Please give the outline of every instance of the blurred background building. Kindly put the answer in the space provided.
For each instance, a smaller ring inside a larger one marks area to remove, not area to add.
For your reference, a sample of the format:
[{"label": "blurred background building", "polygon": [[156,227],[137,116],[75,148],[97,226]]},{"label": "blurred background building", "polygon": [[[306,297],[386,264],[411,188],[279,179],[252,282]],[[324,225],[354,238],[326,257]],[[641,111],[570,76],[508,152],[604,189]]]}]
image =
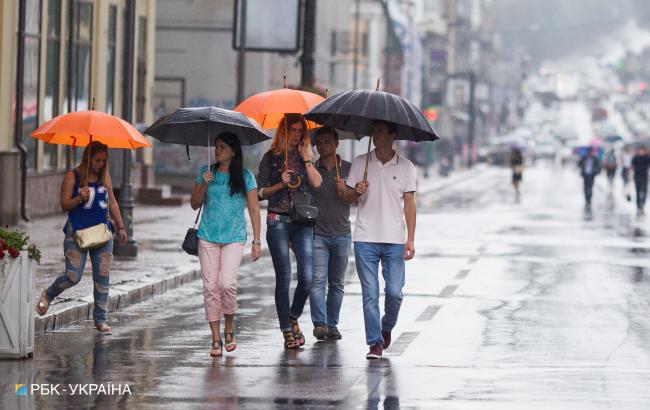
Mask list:
[{"label": "blurred background building", "polygon": [[[296,34],[297,50],[283,52],[252,50],[246,52],[244,96],[282,87],[285,75],[288,87],[299,87],[312,91],[331,94],[350,89],[374,89],[379,78],[381,90],[403,95],[423,110],[441,136],[448,137],[440,144],[405,144],[401,147],[413,160],[426,169],[439,157],[443,156],[462,164],[467,164],[470,153],[476,153],[476,142],[495,131],[496,107],[500,106],[503,93],[493,87],[492,69],[497,43],[494,18],[487,0],[363,0],[347,1],[285,0],[274,2],[275,8],[292,11],[278,16],[266,15],[268,22],[257,20],[246,30],[250,37],[264,33],[273,36],[273,25],[298,23]],[[156,70],[153,107],[157,117],[182,106],[213,105],[231,109],[237,104],[238,50],[233,47],[236,27],[235,12],[242,1],[180,0],[159,0],[157,10],[156,45]],[[184,148],[155,144],[156,165],[157,181],[188,190],[192,182],[187,176],[194,173],[206,156],[198,149],[192,149],[191,162],[181,155]],[[343,141],[340,146],[341,155],[349,159],[365,150],[366,143]],[[302,46],[309,43],[308,9],[315,10],[312,51]],[[313,78],[304,78],[305,53],[313,59]],[[470,114],[470,73],[476,78],[473,99],[476,109]],[[471,116],[477,116],[474,120],[475,140],[473,146],[468,137]],[[258,157],[267,146],[255,146],[249,158]],[[258,14],[261,2],[248,0],[248,6]],[[258,164],[249,163],[254,170]]]},{"label": "blurred background building", "polygon": [[[18,217],[58,212],[58,187],[64,171],[76,163],[75,154],[69,147],[49,146],[27,136],[39,125],[60,113],[87,109],[93,97],[96,109],[122,116],[141,128],[179,107],[212,105],[232,109],[242,97],[284,86],[294,87],[330,95],[348,89],[374,89],[379,78],[381,90],[403,95],[421,108],[443,140],[434,143],[414,144],[400,143],[398,148],[425,170],[444,162],[446,168],[470,165],[477,159],[477,147],[513,118],[503,112],[516,112],[518,86],[508,79],[519,62],[500,55],[492,0],[277,0],[273,1],[247,0],[246,51],[239,54],[242,0],[0,0],[1,31],[0,124],[0,221],[15,221]],[[145,194],[167,186],[186,191],[192,188],[193,175],[206,158],[204,149],[192,148],[189,162],[183,148],[154,141],[154,148],[133,153],[132,183],[139,199],[152,199]],[[349,160],[367,149],[367,142],[342,141],[339,153]],[[135,2],[135,41],[131,48],[124,41],[129,5]],[[121,181],[122,155],[111,155],[110,163],[114,181]],[[133,84],[132,112],[126,114],[124,97],[130,74]],[[250,147],[248,167],[257,170],[257,159],[267,146]],[[126,52],[136,59],[131,72],[127,73],[124,66]]]}]

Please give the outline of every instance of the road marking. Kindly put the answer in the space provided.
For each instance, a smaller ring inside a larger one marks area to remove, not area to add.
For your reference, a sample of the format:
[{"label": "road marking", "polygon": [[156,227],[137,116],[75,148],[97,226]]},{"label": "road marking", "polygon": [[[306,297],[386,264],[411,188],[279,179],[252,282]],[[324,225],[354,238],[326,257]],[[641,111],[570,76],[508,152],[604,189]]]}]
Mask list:
[{"label": "road marking", "polygon": [[403,332],[399,337],[389,348],[391,350],[389,351],[391,356],[398,356],[402,355],[411,343],[416,339],[420,332]]},{"label": "road marking", "polygon": [[456,276],[456,279],[465,279],[468,275],[470,271],[470,269],[464,269],[460,271],[459,272]]},{"label": "road marking", "polygon": [[439,295],[439,297],[447,297],[451,296],[455,292],[458,287],[458,285],[449,285],[443,289]]},{"label": "road marking", "polygon": [[424,310],[416,320],[417,321],[427,321],[432,319],[437,313],[442,306],[440,305],[430,305]]}]

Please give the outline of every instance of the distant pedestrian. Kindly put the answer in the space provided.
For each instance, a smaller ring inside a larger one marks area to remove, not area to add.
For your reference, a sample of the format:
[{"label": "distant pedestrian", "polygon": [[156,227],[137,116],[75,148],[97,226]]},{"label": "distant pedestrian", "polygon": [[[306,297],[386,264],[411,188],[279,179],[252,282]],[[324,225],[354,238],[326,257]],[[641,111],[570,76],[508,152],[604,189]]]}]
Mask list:
[{"label": "distant pedestrian", "polygon": [[[393,143],[397,136],[397,124],[376,120],[371,126],[371,136],[376,148],[368,154],[361,155],[354,159],[348,179],[345,194],[346,202],[351,203],[358,201],[358,212],[353,236],[356,268],[361,284],[366,338],[366,342],[370,349],[366,356],[367,359],[377,359],[382,357],[383,350],[390,346],[392,336],[391,332],[396,324],[403,297],[402,290],[405,283],[405,261],[412,259],[415,253],[414,239],[416,223],[416,171],[413,164],[393,149]],[[379,296],[380,287],[378,275],[380,262],[385,283],[385,308],[384,317],[380,317]],[[364,168],[369,154],[367,181],[364,181]]]},{"label": "distant pedestrian", "polygon": [[631,170],[632,157],[633,157],[632,147],[628,144],[626,144],[623,150],[621,157],[621,165],[622,167],[621,174],[623,182],[623,191],[627,201],[631,201],[631,191],[629,181]]},{"label": "distant pedestrian", "polygon": [[[229,352],[234,351],[237,345],[233,324],[237,306],[237,277],[243,254],[247,235],[244,208],[248,209],[253,231],[251,250],[252,261],[256,261],[261,256],[260,227],[260,211],[257,194],[257,187],[254,174],[243,166],[242,150],[238,137],[234,134],[226,132],[217,136],[214,142],[216,163],[203,166],[198,173],[191,198],[191,207],[195,210],[202,206],[202,216],[198,231],[199,245],[199,259],[202,271],[204,304],[206,316],[212,335],[212,344],[210,355],[214,357],[221,356],[223,347]],[[222,314],[225,320],[223,342],[221,336],[220,323]]]},{"label": "distant pedestrian", "polygon": [[522,153],[520,149],[516,147],[512,147],[510,155],[510,165],[512,172],[512,184],[515,190],[515,193],[517,200],[520,196],[520,186],[523,176],[523,157]]},{"label": "distant pedestrian", "polygon": [[[276,278],[275,295],[276,310],[286,349],[296,349],[305,344],[305,338],[298,324],[298,319],[302,314],[312,285],[314,256],[313,250],[314,242],[314,227],[292,223],[290,213],[293,195],[303,192],[309,194],[312,188],[318,188],[321,183],[321,178],[313,163],[313,156],[306,121],[302,116],[292,115],[284,118],[278,126],[270,148],[264,155],[260,163],[258,178],[260,188],[259,195],[262,199],[268,199],[267,226],[267,240],[273,263]],[[291,305],[289,295],[292,272],[289,250],[290,246],[295,253],[297,265],[297,284]],[[286,151],[288,141],[288,155]]]},{"label": "distant pedestrian", "polygon": [[112,328],[106,324],[109,292],[109,272],[112,260],[113,238],[101,245],[90,250],[81,248],[75,239],[75,232],[105,223],[111,231],[113,226],[108,217],[109,213],[116,225],[118,239],[120,244],[126,243],[127,236],[118,205],[115,198],[108,168],[108,146],[94,140],[84,149],[81,162],[78,166],[65,174],[60,191],[60,208],[69,215],[64,228],[64,251],[66,272],[57,277],[53,283],[41,293],[36,310],[38,314],[43,315],[47,313],[50,303],[65,290],[77,284],[81,280],[88,256],[91,260],[94,285],[94,302],[93,319],[96,329],[103,334],[111,334]]},{"label": "distant pedestrian", "polygon": [[585,201],[585,207],[590,210],[591,208],[594,180],[601,168],[601,163],[596,153],[596,148],[592,146],[588,150],[587,154],[579,161],[579,166],[581,171],[581,175],[583,179],[583,185]]},{"label": "distant pedestrian", "polygon": [[647,196],[648,178],[648,170],[650,166],[650,158],[644,145],[639,145],[636,149],[635,155],[632,159],[632,167],[634,178],[634,182],[636,190],[637,215],[644,215],[644,208]]},{"label": "distant pedestrian", "polygon": [[316,131],[316,147],[320,156],[315,166],[322,178],[322,186],[313,190],[315,200],[319,208],[319,217],[315,227],[314,248],[314,266],[313,279],[310,295],[311,316],[314,327],[313,334],[318,340],[341,339],[342,336],[337,327],[344,294],[345,277],[351,246],[350,207],[342,198],[345,191],[345,184],[352,165],[335,154],[339,142],[337,131],[329,127],[322,127]]},{"label": "distant pedestrian", "polygon": [[606,174],[608,181],[608,191],[610,195],[613,193],[614,181],[615,175],[616,177],[616,172],[618,165],[616,154],[614,149],[610,149],[605,156],[603,166],[605,168]]}]

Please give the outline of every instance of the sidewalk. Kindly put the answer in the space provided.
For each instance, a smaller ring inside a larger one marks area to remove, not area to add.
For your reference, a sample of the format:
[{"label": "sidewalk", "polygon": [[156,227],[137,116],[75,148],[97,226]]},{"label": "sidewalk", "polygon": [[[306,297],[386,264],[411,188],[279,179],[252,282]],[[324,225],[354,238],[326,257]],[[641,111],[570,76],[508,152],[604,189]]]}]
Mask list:
[{"label": "sidewalk", "polygon": [[[154,296],[201,278],[198,258],[184,253],[180,246],[187,230],[193,223],[196,214],[187,203],[180,207],[168,207],[136,205],[134,209],[134,235],[138,245],[138,257],[134,259],[114,259],[110,273],[109,313],[148,299]],[[28,223],[21,224],[19,228],[29,233],[31,239],[42,251],[42,264],[37,266],[34,299],[36,304],[42,290],[48,286],[64,271],[63,240],[62,228],[65,221],[65,213],[52,216],[34,219]],[[93,304],[93,285],[90,260],[88,261],[81,281],[75,286],[65,291],[51,303],[48,313],[42,317],[35,313],[35,331],[39,333],[92,318]],[[485,169],[486,165],[479,165],[469,170],[459,170],[446,177],[441,177],[435,174],[426,179],[419,177],[417,190],[422,194],[427,194],[480,175]],[[248,222],[248,239],[243,264],[250,263],[250,241],[253,236]],[[265,242],[266,226],[265,221],[266,209],[262,206],[262,242]],[[263,244],[263,257],[268,257],[268,247]],[[351,215],[353,222],[357,211],[352,209]]]}]

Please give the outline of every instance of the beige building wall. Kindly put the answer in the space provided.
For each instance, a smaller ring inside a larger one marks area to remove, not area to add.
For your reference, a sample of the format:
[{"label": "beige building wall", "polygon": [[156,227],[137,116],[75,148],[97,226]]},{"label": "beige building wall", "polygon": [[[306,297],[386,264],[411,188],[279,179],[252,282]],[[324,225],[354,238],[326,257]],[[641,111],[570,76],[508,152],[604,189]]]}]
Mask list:
[{"label": "beige building wall", "polygon": [[15,85],[13,80],[15,71],[13,61],[15,54],[15,16],[17,4],[12,0],[0,0],[0,152],[5,152],[10,150],[13,146],[12,113],[12,104]]},{"label": "beige building wall", "polygon": [[[14,117],[13,108],[15,88],[17,40],[17,16],[18,0],[0,0],[0,223],[5,224],[15,223],[20,215],[20,163],[14,140]],[[122,89],[123,77],[122,67],[126,0],[94,0],[92,18],[92,48],[90,82],[90,94],[95,100],[95,109],[106,112],[109,17],[109,7],[117,6],[116,52],[114,94],[114,115],[122,116],[123,93]],[[45,215],[58,212],[58,192],[61,179],[67,168],[68,148],[63,146],[56,147],[56,169],[46,169],[44,162],[45,143],[38,141],[36,148],[37,158],[34,168],[28,171],[26,187],[27,194],[26,209],[29,216]],[[156,0],[136,0],[136,36],[139,32],[140,17],[146,18],[146,29],[147,41],[145,50],[147,71],[144,80],[144,123],[152,123],[152,99],[155,65],[155,30]],[[44,105],[46,87],[48,7],[51,0],[41,0],[39,84],[38,88],[39,104],[37,115],[37,126],[47,121]],[[65,104],[66,62],[68,44],[65,37],[68,26],[68,8],[73,0],[61,0],[61,44],[59,56],[59,113],[67,112]],[[138,157],[132,178],[134,186],[152,183],[150,168],[153,160],[151,149],[145,149]],[[137,104],[137,59],[139,42],[136,37],[136,62],[134,69],[133,119],[134,123]]]}]

